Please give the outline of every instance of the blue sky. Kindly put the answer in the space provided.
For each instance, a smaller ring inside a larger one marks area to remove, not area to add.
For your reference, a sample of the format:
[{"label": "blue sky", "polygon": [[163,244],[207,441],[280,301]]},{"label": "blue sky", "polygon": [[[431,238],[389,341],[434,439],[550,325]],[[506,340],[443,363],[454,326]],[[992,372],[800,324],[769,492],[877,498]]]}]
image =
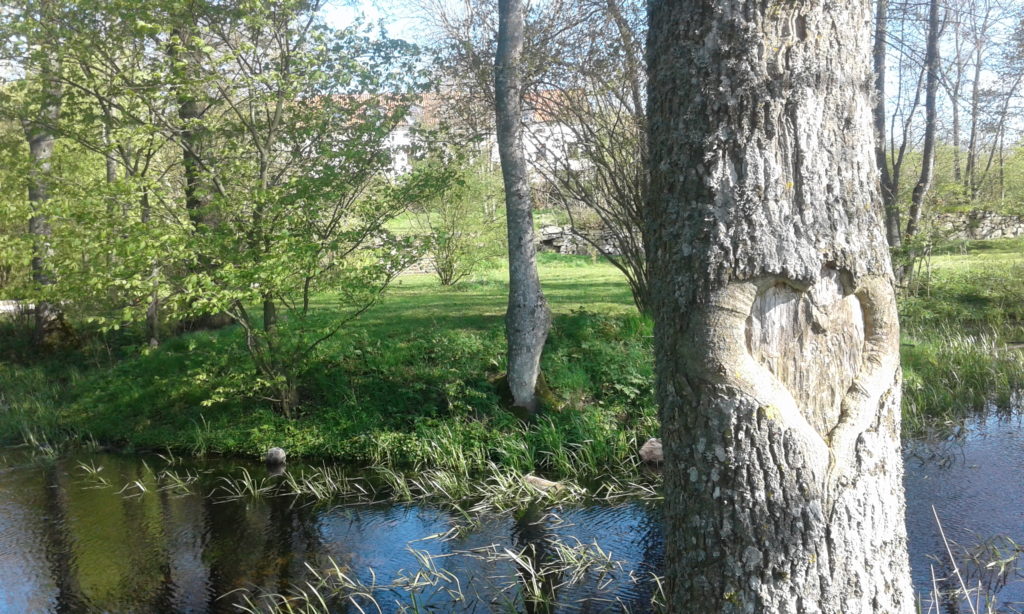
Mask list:
[{"label": "blue sky", "polygon": [[328,24],[335,27],[344,27],[350,25],[358,16],[362,15],[370,22],[383,22],[390,37],[405,39],[410,42],[418,42],[417,30],[421,27],[414,8],[407,3],[400,0],[330,0],[323,10],[324,17]]}]

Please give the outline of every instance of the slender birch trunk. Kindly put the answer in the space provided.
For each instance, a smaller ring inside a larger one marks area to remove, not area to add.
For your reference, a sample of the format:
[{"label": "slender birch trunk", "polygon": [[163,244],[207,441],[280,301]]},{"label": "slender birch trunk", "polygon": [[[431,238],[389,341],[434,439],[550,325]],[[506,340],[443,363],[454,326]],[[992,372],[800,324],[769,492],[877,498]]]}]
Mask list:
[{"label": "slender birch trunk", "polygon": [[528,171],[523,148],[523,97],[520,68],[523,45],[524,11],[522,0],[499,0],[499,18],[498,41],[495,68],[495,92],[498,145],[505,191],[509,256],[510,287],[506,324],[508,347],[507,378],[515,406],[534,414],[538,407],[536,388],[540,370],[540,358],[551,323],[551,315],[541,287],[537,270],[532,208]]}]

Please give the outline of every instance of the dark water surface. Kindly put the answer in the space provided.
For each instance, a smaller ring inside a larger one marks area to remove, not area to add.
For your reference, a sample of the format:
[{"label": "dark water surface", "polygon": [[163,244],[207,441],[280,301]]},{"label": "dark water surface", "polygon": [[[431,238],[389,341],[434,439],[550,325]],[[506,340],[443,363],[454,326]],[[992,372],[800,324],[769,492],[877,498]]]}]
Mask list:
[{"label": "dark water surface", "polygon": [[[469,530],[448,533],[467,524],[467,518],[446,507],[427,504],[354,503],[326,504],[288,497],[228,499],[210,493],[223,484],[220,476],[239,476],[238,460],[187,461],[88,453],[55,460],[21,448],[0,450],[0,614],[75,612],[235,612],[246,596],[266,592],[285,593],[336,565],[354,581],[379,587],[372,594],[384,612],[399,612],[414,602],[425,612],[502,612],[530,610],[524,595],[534,589],[534,578],[520,568],[512,555],[527,549],[550,557],[558,543],[616,561],[614,565],[595,565],[579,579],[566,572],[535,580],[556,594],[559,612],[648,612],[663,556],[660,510],[644,502],[530,510],[522,515],[490,514],[474,518]],[[991,416],[971,422],[956,441],[907,445],[906,482],[911,560],[916,588],[924,596],[931,594],[931,568],[939,577],[949,572],[944,546],[931,512],[934,506],[954,549],[992,542],[1001,547],[975,565],[961,563],[973,588],[978,578],[991,585],[993,572],[979,573],[986,561],[1012,552],[1012,543],[991,539],[1002,534],[1024,544],[1024,430],[1020,419]],[[1024,585],[1013,575],[997,595],[999,603],[1024,601]],[[259,479],[267,475],[263,466],[251,465],[246,469]],[[181,488],[164,470],[192,482]],[[360,611],[340,601],[335,611]],[[360,600],[368,612],[378,611],[367,599]]]},{"label": "dark water surface", "polygon": [[[567,574],[537,580],[545,586],[566,584],[554,591],[562,612],[647,612],[655,585],[652,574],[662,566],[662,541],[658,509],[641,503],[530,510],[520,516],[492,514],[474,518],[472,529],[443,539],[431,538],[467,524],[466,517],[438,505],[377,503],[319,504],[287,496],[225,500],[223,494],[203,496],[223,485],[222,475],[240,476],[239,461],[169,462],[161,458],[87,454],[57,460],[42,458],[23,449],[0,450],[0,614],[35,612],[237,612],[246,595],[236,589],[282,593],[313,578],[313,570],[340,569],[359,583],[381,585],[373,597],[384,612],[399,612],[413,601],[432,612],[507,612],[527,609],[523,593],[532,587],[533,577],[522,572],[511,555],[529,548],[548,557],[557,543],[596,553],[578,546],[596,543],[616,565],[592,567],[590,573],[573,584]],[[199,478],[185,490],[161,472],[166,469]],[[259,478],[267,476],[264,467],[253,464],[246,469]],[[400,586],[418,578],[424,585],[411,591]],[[357,599],[368,612],[378,611],[368,599]],[[340,603],[335,611],[360,611]]]},{"label": "dark water surface", "polygon": [[[958,437],[941,442],[912,442],[905,445],[905,484],[907,503],[907,526],[914,583],[927,609],[933,589],[932,569],[939,580],[939,588],[943,591],[942,577],[951,575],[950,558],[935,519],[937,515],[966,585],[976,595],[980,580],[983,605],[987,596],[994,611],[1024,612],[1024,582],[1015,571],[1015,563],[1008,563],[1005,584],[997,581],[998,562],[1018,559],[1017,543],[1024,547],[1024,422],[1020,413],[1010,415],[993,412],[968,422]],[[965,549],[973,552],[975,556],[965,556]],[[958,588],[960,582],[953,580],[949,583]]]}]

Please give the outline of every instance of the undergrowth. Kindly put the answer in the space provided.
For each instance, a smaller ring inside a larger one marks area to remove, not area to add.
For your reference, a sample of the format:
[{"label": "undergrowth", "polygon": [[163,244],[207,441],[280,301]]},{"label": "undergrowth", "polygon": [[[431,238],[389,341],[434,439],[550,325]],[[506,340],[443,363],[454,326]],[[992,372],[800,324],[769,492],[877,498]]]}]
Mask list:
[{"label": "undergrowth", "polygon": [[904,433],[911,435],[934,429],[936,425],[956,422],[978,410],[988,408],[1013,409],[1015,396],[1024,382],[1024,285],[1024,239],[958,242],[942,246],[900,300],[901,325],[903,333],[901,353],[904,376],[903,401]]}]

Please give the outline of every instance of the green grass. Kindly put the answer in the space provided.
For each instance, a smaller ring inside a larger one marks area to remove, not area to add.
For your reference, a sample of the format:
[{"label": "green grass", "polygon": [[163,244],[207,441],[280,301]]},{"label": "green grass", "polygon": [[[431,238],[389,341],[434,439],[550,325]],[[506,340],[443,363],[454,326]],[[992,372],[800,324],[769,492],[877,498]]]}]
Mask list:
[{"label": "green grass", "polygon": [[[1,330],[8,337],[0,345],[0,442],[90,440],[128,450],[168,449],[193,454],[217,453],[256,456],[272,445],[284,446],[291,455],[397,468],[446,469],[462,474],[485,472],[493,463],[517,471],[586,482],[604,474],[633,471],[636,448],[658,430],[653,395],[651,323],[635,313],[627,286],[617,270],[597,259],[541,254],[541,277],[556,320],[541,365],[552,394],[542,418],[526,426],[504,409],[495,384],[505,369],[503,322],[507,292],[507,271],[498,267],[452,288],[442,288],[430,274],[400,277],[384,301],[320,348],[301,377],[302,406],[299,418],[289,421],[272,412],[269,402],[247,393],[250,363],[237,328],[175,336],[154,351],[140,352],[141,341],[128,330],[92,337],[81,348],[58,357],[33,357],[22,333],[10,325]],[[1005,345],[1024,339],[1024,240],[952,244],[931,259],[929,272],[917,275],[914,292],[900,299],[903,326],[904,410],[906,432],[915,433],[961,417],[993,401],[1005,405],[1024,379],[1022,353]],[[335,316],[325,296],[313,304],[326,320]]]},{"label": "green grass", "polygon": [[[417,214],[410,211],[406,211],[388,221],[385,226],[389,231],[399,234],[423,234],[424,231],[421,222],[417,220]],[[563,209],[556,208],[537,210],[534,216],[534,228],[539,230],[545,226],[566,226],[570,225],[570,219]]]},{"label": "green grass", "polygon": [[[543,419],[526,426],[504,409],[495,382],[504,371],[503,317],[507,292],[506,271],[498,268],[452,289],[441,288],[432,275],[404,276],[393,288],[386,300],[322,347],[300,380],[305,403],[297,420],[282,419],[263,400],[238,394],[250,363],[237,328],[171,337],[157,350],[140,355],[114,343],[97,344],[58,359],[0,362],[0,439],[9,443],[23,438],[26,425],[53,440],[88,436],[124,449],[171,449],[195,454],[216,453],[256,456],[271,445],[284,446],[292,456],[329,458],[367,465],[453,469],[465,473],[484,470],[493,462],[519,471],[582,479],[635,468],[632,460],[639,445],[657,431],[653,397],[649,323],[634,313],[628,289],[613,267],[585,258],[542,256],[542,278],[556,319],[542,366],[553,393]],[[324,296],[317,305],[326,318],[333,317]],[[113,344],[122,354],[105,352]]]},{"label": "green grass", "polygon": [[932,258],[922,262],[913,279],[910,292],[900,300],[901,323],[903,331],[902,361],[905,376],[903,403],[905,431],[912,433],[928,430],[936,424],[956,420],[991,403],[1004,408],[1009,406],[1012,394],[1024,381],[1024,353],[1014,345],[1024,341],[1024,238],[984,241],[956,241],[940,247]]}]

